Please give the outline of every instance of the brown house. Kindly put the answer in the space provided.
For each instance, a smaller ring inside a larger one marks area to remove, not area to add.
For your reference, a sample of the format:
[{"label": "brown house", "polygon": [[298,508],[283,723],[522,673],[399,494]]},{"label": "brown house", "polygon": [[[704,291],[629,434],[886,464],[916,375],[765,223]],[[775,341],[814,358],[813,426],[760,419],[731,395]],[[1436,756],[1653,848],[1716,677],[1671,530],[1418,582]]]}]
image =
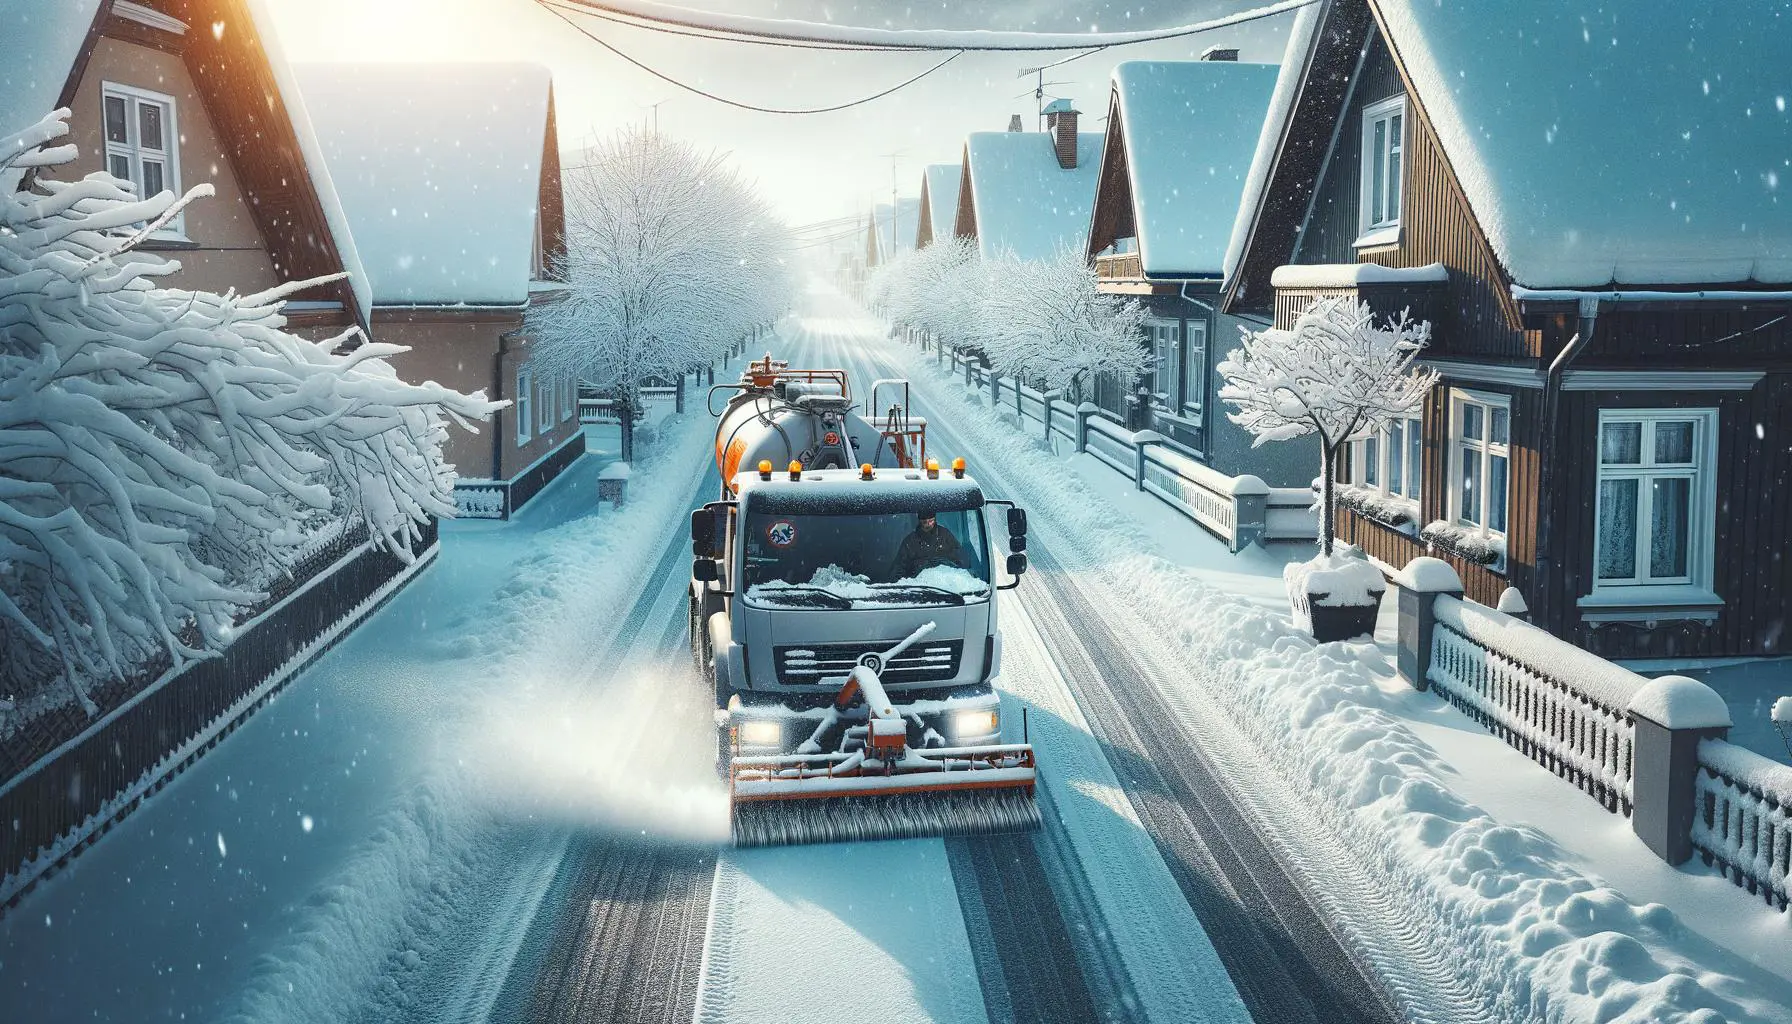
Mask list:
[{"label": "brown house", "polygon": [[1443,375],[1421,415],[1358,440],[1347,466],[1339,532],[1393,568],[1427,552],[1453,562],[1473,599],[1490,604],[1514,586],[1543,627],[1609,658],[1677,658],[1784,653],[1792,564],[1792,222],[1780,194],[1792,127],[1766,78],[1792,48],[1792,26],[1752,22],[1744,9],[1644,0],[1602,13],[1536,0],[1497,32],[1474,9],[1422,0],[1328,0],[1302,51],[1300,83],[1253,211],[1241,261],[1223,296],[1224,309],[1288,324],[1316,296],[1357,295],[1388,315],[1408,308],[1435,328],[1424,361]]},{"label": "brown house", "polygon": [[182,270],[166,279],[172,287],[251,293],[288,281],[346,272],[349,278],[298,294],[286,310],[291,327],[315,338],[367,324],[369,292],[350,234],[291,73],[277,47],[269,45],[258,7],[243,0],[61,0],[5,15],[0,34],[0,133],[22,130],[60,106],[70,109],[70,137],[79,157],[51,173],[68,181],[105,169],[136,184],[140,194],[181,193],[202,182],[214,185],[216,196],[199,200],[140,248],[176,259]]},{"label": "brown house", "polygon": [[477,434],[454,431],[446,454],[461,476],[456,491],[463,515],[509,517],[584,451],[575,380],[536,369],[523,323],[530,305],[557,300],[562,288],[552,280],[566,245],[552,79],[546,68],[528,63],[467,64],[317,64],[298,67],[298,77],[365,265],[372,290],[372,336],[410,349],[392,360],[399,374],[513,402]]}]

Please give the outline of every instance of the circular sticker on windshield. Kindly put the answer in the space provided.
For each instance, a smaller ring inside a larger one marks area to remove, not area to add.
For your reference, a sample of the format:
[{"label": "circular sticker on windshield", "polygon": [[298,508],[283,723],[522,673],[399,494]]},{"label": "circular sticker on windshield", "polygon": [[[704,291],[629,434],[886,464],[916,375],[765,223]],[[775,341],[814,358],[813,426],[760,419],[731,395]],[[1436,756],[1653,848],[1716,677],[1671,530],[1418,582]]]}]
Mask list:
[{"label": "circular sticker on windshield", "polygon": [[787,520],[778,520],[769,525],[766,532],[768,541],[774,546],[781,548],[787,547],[793,543],[796,537],[796,531],[793,523]]}]

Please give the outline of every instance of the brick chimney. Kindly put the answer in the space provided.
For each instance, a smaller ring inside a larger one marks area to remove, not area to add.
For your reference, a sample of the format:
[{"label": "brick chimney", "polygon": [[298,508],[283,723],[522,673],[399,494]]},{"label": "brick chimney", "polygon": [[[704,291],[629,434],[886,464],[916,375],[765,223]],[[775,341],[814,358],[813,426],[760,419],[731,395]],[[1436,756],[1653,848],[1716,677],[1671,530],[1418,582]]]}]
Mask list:
[{"label": "brick chimney", "polygon": [[1053,136],[1054,151],[1061,168],[1074,169],[1077,165],[1077,129],[1079,113],[1068,99],[1057,99],[1045,108],[1046,131]]},{"label": "brick chimney", "polygon": [[1017,114],[1012,114],[1008,123],[1007,132],[1016,133],[1024,131],[1021,115]]}]

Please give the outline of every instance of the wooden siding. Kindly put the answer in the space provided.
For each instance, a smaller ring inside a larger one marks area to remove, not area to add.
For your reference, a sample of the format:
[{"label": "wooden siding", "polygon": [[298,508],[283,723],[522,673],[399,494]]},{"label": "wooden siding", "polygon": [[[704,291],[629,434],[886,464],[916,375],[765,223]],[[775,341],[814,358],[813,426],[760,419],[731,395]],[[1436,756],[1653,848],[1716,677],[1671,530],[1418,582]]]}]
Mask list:
[{"label": "wooden siding", "polygon": [[1662,304],[1607,306],[1601,311],[1589,346],[1574,364],[1578,370],[1599,366],[1659,369],[1676,366],[1712,369],[1737,367],[1792,369],[1792,302],[1781,300],[1742,307],[1707,304],[1666,308]]},{"label": "wooden siding", "polygon": [[[1749,392],[1564,392],[1558,436],[1553,448],[1562,482],[1555,501],[1558,564],[1547,597],[1551,630],[1603,656],[1626,658],[1703,657],[1784,654],[1792,645],[1787,629],[1792,576],[1792,454],[1785,440],[1792,431],[1792,373],[1770,375]],[[1583,623],[1576,601],[1593,590],[1598,415],[1601,408],[1714,408],[1718,408],[1718,449],[1715,484],[1717,496],[1713,588],[1726,604],[1711,624],[1663,621],[1651,630],[1645,623]]]},{"label": "wooden siding", "polygon": [[1540,355],[1538,338],[1526,334],[1506,277],[1466,203],[1441,146],[1419,104],[1409,100],[1406,117],[1401,236],[1399,244],[1356,249],[1361,182],[1361,116],[1367,105],[1408,93],[1387,47],[1377,31],[1370,36],[1369,51],[1317,190],[1312,213],[1290,262],[1309,264],[1372,262],[1391,267],[1415,267],[1441,262],[1452,270],[1446,299],[1434,310],[1431,354],[1442,357],[1460,355],[1506,359],[1534,359]]},{"label": "wooden siding", "polygon": [[[1092,259],[1119,239],[1137,235],[1125,140],[1125,130],[1117,90],[1110,94],[1107,124],[1097,181],[1097,186],[1086,249],[1086,258]],[[1126,276],[1141,277],[1142,273],[1135,272]],[[1133,254],[1135,267],[1138,254]]]},{"label": "wooden siding", "polygon": [[1270,279],[1275,268],[1291,261],[1296,235],[1305,214],[1332,132],[1372,20],[1365,2],[1330,3],[1316,32],[1314,52],[1300,57],[1305,67],[1287,124],[1283,128],[1271,170],[1262,193],[1246,200],[1256,202],[1246,246],[1237,269],[1228,284],[1223,307],[1227,312],[1268,317],[1275,301]]},{"label": "wooden siding", "polygon": [[1368,555],[1396,569],[1402,567],[1414,557],[1425,555],[1442,559],[1451,565],[1463,581],[1465,596],[1469,599],[1490,606],[1497,604],[1498,598],[1509,584],[1504,576],[1452,553],[1428,549],[1424,543],[1398,530],[1363,516],[1351,509],[1340,506],[1336,509],[1335,524],[1338,539],[1358,546]]}]

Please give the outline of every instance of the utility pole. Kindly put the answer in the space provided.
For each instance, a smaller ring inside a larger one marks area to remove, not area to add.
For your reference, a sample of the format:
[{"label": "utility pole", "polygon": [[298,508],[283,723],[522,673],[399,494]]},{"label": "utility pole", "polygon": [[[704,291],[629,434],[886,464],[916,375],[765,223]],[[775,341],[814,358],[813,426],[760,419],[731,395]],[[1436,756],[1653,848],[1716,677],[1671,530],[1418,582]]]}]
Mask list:
[{"label": "utility pole", "polygon": [[898,196],[899,192],[898,181],[897,160],[906,151],[897,151],[891,153],[879,155],[889,158],[891,162],[892,178],[890,235],[886,257],[894,257],[897,246],[897,242],[895,237],[898,220]]}]

